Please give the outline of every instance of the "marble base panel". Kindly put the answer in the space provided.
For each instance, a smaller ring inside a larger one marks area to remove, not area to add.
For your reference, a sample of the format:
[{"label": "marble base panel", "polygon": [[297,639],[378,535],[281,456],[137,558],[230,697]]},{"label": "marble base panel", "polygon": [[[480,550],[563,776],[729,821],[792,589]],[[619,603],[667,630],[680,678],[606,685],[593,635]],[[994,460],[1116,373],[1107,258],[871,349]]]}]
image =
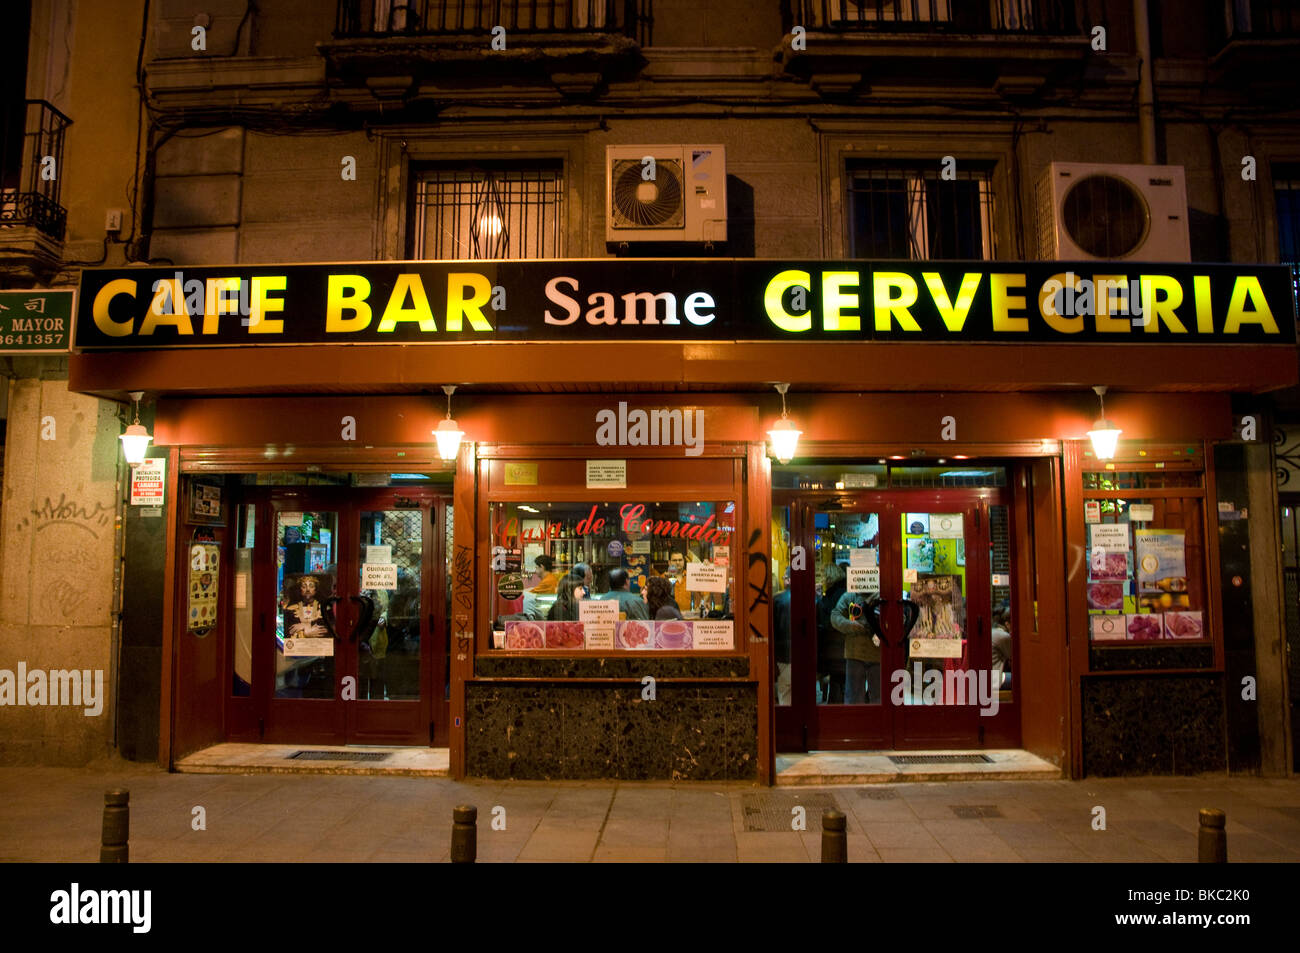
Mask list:
[{"label": "marble base panel", "polygon": [[757,686],[751,683],[707,684],[658,682],[654,701],[643,700],[640,684],[594,684],[551,682],[505,683],[471,682],[466,685],[466,771],[471,776],[505,779],[758,780]]},{"label": "marble base panel", "polygon": [[1191,774],[1226,770],[1224,704],[1221,678],[1216,673],[1202,676],[1147,676],[1093,677],[1082,680],[1083,767],[1086,776],[1109,776],[1163,774]]}]

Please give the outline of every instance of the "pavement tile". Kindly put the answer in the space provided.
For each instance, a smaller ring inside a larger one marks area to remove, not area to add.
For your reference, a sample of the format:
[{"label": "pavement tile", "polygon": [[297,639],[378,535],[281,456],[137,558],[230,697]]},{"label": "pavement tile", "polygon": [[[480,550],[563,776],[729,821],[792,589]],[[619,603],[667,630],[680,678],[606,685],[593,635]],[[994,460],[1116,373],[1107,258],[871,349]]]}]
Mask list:
[{"label": "pavement tile", "polygon": [[591,859],[598,842],[598,830],[544,831],[540,829],[533,833],[520,852],[518,860],[560,861],[570,862],[579,861],[584,862]]},{"label": "pavement tile", "polygon": [[915,823],[878,822],[864,824],[863,828],[873,847],[879,851],[886,849],[905,849],[909,850],[928,849],[939,849],[939,844],[935,837],[923,827]]},{"label": "pavement tile", "polygon": [[595,854],[592,858],[593,862],[645,863],[665,863],[668,859],[668,847],[626,847],[602,845],[597,847]]},{"label": "pavement tile", "polygon": [[952,862],[952,857],[940,848],[876,848],[881,861],[885,863],[939,863]]}]

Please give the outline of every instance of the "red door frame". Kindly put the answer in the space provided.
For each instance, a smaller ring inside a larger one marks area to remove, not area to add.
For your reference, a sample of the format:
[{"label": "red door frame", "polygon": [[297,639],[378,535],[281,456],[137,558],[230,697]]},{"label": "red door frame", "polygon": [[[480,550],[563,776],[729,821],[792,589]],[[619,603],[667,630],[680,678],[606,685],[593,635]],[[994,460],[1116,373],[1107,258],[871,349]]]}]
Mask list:
[{"label": "red door frame", "polygon": [[[446,583],[444,526],[452,501],[444,492],[422,487],[361,488],[343,487],[275,487],[248,490],[240,502],[256,502],[257,527],[254,556],[254,703],[262,728],[259,736],[267,742],[317,744],[446,745],[448,736]],[[347,598],[357,592],[360,513],[409,507],[422,512],[421,659],[419,701],[341,700],[342,677],[358,677],[355,644],[348,638],[357,622],[360,608]],[[336,650],[334,671],[335,691],[332,699],[278,699],[274,697],[274,621],[279,593],[270,581],[276,579],[274,525],[277,511],[335,511],[338,515],[336,591],[342,597],[335,606]]]},{"label": "red door frame", "polygon": [[[791,609],[792,663],[792,705],[776,707],[776,737],[778,750],[910,749],[983,746],[986,725],[976,706],[897,706],[890,704],[890,673],[902,666],[902,559],[899,514],[910,512],[964,512],[967,548],[966,601],[967,626],[978,633],[964,663],[978,671],[989,671],[991,615],[988,553],[990,505],[1006,505],[1010,540],[1015,542],[1017,530],[1012,488],[891,489],[866,491],[775,490],[772,508],[791,507],[791,545],[802,545],[809,554],[813,552],[812,510],[824,503],[838,503],[844,510],[879,514],[882,599],[888,600],[881,617],[889,645],[882,648],[881,703],[863,706],[816,705],[812,674],[817,671],[817,638],[813,572],[792,573]],[[994,733],[1005,745],[1008,735],[1018,738],[1018,705],[1003,703]],[[1022,554],[1013,554],[1013,585],[1022,586],[1028,570]],[[1013,657],[1017,656],[1019,624],[1013,624]],[[1008,476],[1018,471],[1008,464]]]}]

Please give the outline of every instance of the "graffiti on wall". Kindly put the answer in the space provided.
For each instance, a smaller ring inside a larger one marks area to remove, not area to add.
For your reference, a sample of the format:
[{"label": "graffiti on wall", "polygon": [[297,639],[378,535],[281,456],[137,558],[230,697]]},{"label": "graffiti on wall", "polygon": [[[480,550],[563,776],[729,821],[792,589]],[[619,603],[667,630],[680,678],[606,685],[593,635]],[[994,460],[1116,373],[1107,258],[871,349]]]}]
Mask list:
[{"label": "graffiti on wall", "polygon": [[756,527],[752,532],[747,543],[747,570],[749,587],[754,597],[748,609],[749,628],[751,640],[761,642],[765,640],[762,630],[754,625],[755,614],[759,607],[767,607],[770,603],[771,586],[769,569],[770,561],[764,547],[759,546],[762,541],[762,530]]},{"label": "graffiti on wall", "polygon": [[19,521],[18,530],[32,529],[36,537],[33,549],[33,562],[36,610],[42,620],[50,622],[96,621],[82,618],[84,611],[95,611],[94,602],[105,596],[89,583],[107,565],[100,548],[109,544],[114,508],[101,502],[72,499],[62,492],[58,501],[48,497]]}]

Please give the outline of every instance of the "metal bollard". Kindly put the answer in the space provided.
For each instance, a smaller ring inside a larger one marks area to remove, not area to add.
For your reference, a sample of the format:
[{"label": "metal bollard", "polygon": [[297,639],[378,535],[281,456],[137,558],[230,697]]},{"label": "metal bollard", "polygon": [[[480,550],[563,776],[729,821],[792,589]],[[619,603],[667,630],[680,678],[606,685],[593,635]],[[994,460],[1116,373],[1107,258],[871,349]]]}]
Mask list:
[{"label": "metal bollard", "polygon": [[115,789],[105,792],[105,804],[103,812],[102,839],[100,858],[100,863],[128,863],[129,815],[129,791],[124,789]]},{"label": "metal bollard", "polygon": [[831,808],[823,812],[822,822],[821,863],[847,863],[847,849],[846,816],[842,813]]},{"label": "metal bollard", "polygon": [[477,836],[476,832],[477,810],[475,806],[461,805],[453,808],[453,825],[451,847],[451,863],[475,863]]},{"label": "metal bollard", "polygon": [[1199,814],[1198,851],[1198,863],[1227,863],[1226,831],[1226,812],[1216,809],[1200,809]]}]

